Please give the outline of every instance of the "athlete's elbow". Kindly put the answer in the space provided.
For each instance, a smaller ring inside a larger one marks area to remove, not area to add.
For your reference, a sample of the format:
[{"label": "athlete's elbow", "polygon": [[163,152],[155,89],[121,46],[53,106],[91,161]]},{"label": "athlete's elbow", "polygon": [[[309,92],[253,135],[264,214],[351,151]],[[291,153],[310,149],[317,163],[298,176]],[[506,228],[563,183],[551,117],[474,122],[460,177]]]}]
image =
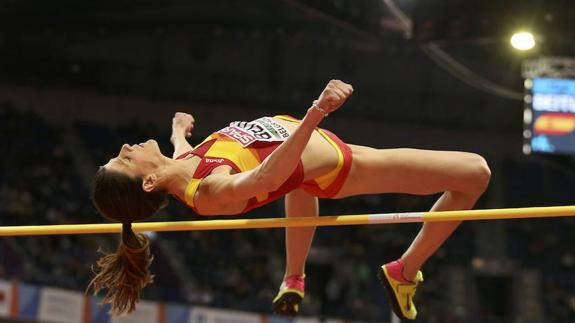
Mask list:
[{"label": "athlete's elbow", "polygon": [[253,170],[250,175],[251,181],[257,189],[259,191],[271,192],[274,191],[277,185],[277,178],[276,174],[267,167],[265,160],[261,165]]},{"label": "athlete's elbow", "polygon": [[280,181],[277,175],[265,172],[262,172],[258,173],[257,178],[258,187],[267,192],[272,192],[277,190],[282,185],[283,181]]},{"label": "athlete's elbow", "polygon": [[273,177],[269,178],[267,178],[262,180],[262,188],[267,192],[272,192],[278,190],[282,183],[281,183],[278,181]]}]

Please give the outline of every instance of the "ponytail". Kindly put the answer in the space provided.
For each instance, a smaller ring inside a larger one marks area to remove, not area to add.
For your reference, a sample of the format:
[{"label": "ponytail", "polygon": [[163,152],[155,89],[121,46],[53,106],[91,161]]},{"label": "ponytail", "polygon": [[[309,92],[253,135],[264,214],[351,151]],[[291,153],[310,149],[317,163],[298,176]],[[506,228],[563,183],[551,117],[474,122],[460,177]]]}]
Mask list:
[{"label": "ponytail", "polygon": [[110,314],[115,315],[133,312],[136,304],[139,300],[141,290],[148,284],[153,283],[153,277],[149,270],[153,257],[150,252],[150,240],[146,235],[134,233],[131,227],[131,223],[127,222],[122,224],[122,231],[121,242],[115,253],[104,254],[96,263],[96,268],[92,267],[95,276],[89,284],[88,289],[92,288],[96,295],[101,289],[108,289],[102,303],[107,304],[111,304]]},{"label": "ponytail", "polygon": [[163,190],[155,190],[151,192],[147,192],[142,189],[142,177],[131,177],[121,172],[109,170],[102,166],[95,174],[93,183],[92,198],[97,210],[108,218],[123,224],[122,228],[121,243],[116,251],[108,254],[104,253],[92,269],[95,275],[87,289],[92,288],[96,295],[102,288],[107,290],[103,302],[112,305],[110,313],[114,315],[133,312],[139,299],[141,291],[146,285],[152,283],[153,277],[149,270],[150,265],[153,259],[149,248],[150,242],[148,237],[142,234],[135,234],[130,227],[132,222],[144,220],[152,216],[167,204],[167,192]]}]

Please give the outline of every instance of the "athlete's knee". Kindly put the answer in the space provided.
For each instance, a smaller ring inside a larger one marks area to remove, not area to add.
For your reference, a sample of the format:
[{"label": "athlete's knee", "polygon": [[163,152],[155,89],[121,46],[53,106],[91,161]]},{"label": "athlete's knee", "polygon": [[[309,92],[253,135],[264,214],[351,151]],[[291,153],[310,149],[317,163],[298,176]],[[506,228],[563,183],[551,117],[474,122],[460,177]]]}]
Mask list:
[{"label": "athlete's knee", "polygon": [[483,157],[477,154],[469,154],[468,161],[467,161],[469,169],[469,188],[472,193],[482,194],[487,188],[489,184],[491,176],[491,171],[487,162]]}]

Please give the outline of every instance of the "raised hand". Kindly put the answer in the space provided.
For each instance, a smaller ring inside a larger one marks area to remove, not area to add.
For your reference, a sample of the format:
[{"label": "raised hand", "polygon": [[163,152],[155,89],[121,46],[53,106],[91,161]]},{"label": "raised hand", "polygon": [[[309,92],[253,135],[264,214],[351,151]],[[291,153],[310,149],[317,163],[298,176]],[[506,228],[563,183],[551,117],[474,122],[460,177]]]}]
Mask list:
[{"label": "raised hand", "polygon": [[331,80],[315,102],[314,102],[321,111],[325,111],[326,114],[334,111],[338,109],[347,99],[353,92],[353,87],[349,84],[343,82],[339,80]]},{"label": "raised hand", "polygon": [[194,127],[195,119],[191,114],[187,113],[180,112],[176,112],[172,120],[172,128],[173,134],[178,133],[182,134],[183,133],[186,138],[190,138],[192,134],[192,131]]}]

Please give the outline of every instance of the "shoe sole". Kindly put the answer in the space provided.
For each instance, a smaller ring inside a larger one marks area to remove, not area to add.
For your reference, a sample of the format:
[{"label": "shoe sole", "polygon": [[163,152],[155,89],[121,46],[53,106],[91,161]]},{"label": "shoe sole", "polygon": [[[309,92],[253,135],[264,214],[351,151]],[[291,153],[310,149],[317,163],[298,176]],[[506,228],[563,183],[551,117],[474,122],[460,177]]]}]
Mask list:
[{"label": "shoe sole", "polygon": [[388,298],[391,302],[392,308],[396,316],[398,316],[401,320],[405,320],[414,321],[404,316],[402,312],[399,304],[396,297],[393,289],[387,278],[387,277],[382,267],[380,267],[377,274],[378,278],[380,282],[384,287],[387,292],[388,296]]},{"label": "shoe sole", "polygon": [[294,316],[298,314],[299,308],[303,299],[301,296],[294,292],[286,292],[278,299],[272,303],[272,312],[277,315]]}]

